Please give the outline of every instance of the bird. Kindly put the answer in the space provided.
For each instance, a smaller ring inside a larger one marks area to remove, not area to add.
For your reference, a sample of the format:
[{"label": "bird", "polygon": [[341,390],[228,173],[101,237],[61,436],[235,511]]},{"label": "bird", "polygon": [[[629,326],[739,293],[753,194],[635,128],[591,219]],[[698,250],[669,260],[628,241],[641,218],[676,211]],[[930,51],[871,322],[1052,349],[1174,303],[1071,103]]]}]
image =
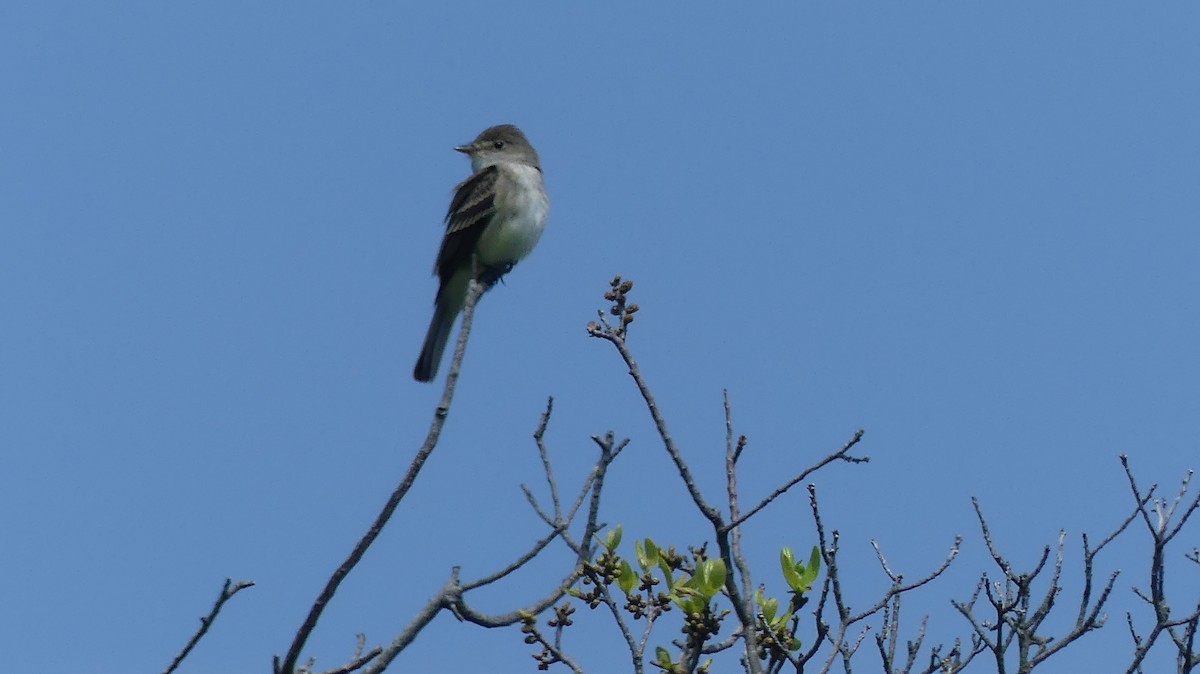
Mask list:
[{"label": "bird", "polygon": [[471,158],[472,174],[456,187],[445,217],[445,231],[434,266],[434,274],[440,279],[432,318],[413,372],[414,379],[421,382],[433,381],[456,318],[463,308],[472,274],[489,290],[535,247],[542,234],[549,211],[549,201],[545,190],[539,156],[522,131],[513,124],[501,124],[484,129],[471,143],[453,148]]}]

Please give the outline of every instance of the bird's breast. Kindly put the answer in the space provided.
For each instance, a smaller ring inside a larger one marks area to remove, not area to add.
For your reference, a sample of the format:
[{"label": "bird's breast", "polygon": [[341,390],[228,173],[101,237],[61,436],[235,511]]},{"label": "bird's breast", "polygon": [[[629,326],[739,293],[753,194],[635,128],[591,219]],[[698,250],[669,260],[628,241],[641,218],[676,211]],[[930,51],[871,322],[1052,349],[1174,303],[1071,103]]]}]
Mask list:
[{"label": "bird's breast", "polygon": [[483,232],[476,249],[482,263],[490,266],[516,263],[530,253],[540,238],[548,215],[549,203],[543,185],[541,172],[534,167],[521,164],[504,164],[499,166],[502,173],[496,186],[495,214]]}]

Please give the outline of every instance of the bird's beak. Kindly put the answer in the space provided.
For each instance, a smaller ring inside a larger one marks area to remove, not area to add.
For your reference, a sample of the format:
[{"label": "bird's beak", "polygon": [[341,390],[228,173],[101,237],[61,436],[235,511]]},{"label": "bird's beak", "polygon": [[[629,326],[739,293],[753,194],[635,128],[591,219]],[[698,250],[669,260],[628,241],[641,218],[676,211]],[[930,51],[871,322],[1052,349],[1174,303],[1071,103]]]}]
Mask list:
[{"label": "bird's beak", "polygon": [[458,146],[454,148],[454,150],[465,154],[471,154],[473,151],[473,147],[469,145],[465,145],[463,146]]}]

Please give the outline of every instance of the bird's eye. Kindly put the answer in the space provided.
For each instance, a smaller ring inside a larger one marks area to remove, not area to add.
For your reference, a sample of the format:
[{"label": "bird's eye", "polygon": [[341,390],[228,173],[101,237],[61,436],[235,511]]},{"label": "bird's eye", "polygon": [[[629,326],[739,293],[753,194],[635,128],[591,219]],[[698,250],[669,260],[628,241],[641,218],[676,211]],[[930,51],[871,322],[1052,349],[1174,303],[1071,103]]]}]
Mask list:
[{"label": "bird's eye", "polygon": [[494,149],[498,150],[503,149],[504,145],[505,145],[504,141],[496,140],[498,141],[494,141],[493,145]]}]

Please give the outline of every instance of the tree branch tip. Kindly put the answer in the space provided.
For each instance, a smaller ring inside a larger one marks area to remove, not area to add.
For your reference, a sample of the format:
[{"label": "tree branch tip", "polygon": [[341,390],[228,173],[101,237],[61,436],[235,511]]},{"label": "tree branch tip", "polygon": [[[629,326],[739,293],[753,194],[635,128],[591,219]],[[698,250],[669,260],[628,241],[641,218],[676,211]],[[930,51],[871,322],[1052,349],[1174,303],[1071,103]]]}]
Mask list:
[{"label": "tree branch tip", "polygon": [[609,431],[603,436],[597,434],[591,436],[591,439],[599,446],[603,449],[611,449],[610,444],[614,437],[613,431]]}]

